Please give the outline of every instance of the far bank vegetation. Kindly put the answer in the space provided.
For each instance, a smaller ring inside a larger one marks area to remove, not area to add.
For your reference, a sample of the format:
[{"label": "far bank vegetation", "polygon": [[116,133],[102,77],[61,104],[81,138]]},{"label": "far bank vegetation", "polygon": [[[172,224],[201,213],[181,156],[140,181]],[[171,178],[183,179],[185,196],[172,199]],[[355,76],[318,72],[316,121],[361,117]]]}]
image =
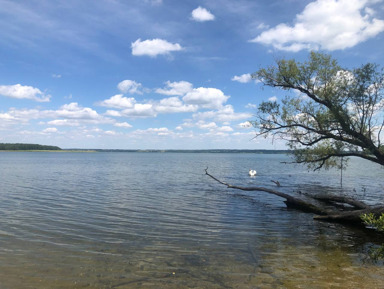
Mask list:
[{"label": "far bank vegetation", "polygon": [[42,150],[52,150],[57,151],[62,149],[56,146],[46,145],[35,144],[19,143],[0,143],[0,150],[5,151],[23,151]]}]

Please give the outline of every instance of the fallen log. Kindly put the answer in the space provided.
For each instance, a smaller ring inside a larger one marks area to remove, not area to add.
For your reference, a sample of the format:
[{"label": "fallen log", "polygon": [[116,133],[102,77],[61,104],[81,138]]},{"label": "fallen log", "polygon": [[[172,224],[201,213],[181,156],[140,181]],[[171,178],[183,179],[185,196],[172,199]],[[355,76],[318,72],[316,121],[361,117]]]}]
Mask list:
[{"label": "fallen log", "polygon": [[282,192],[262,187],[243,187],[229,184],[218,179],[209,173],[208,174],[208,168],[204,170],[207,175],[219,183],[224,185],[232,189],[236,189],[244,191],[260,191],[275,195],[281,197],[285,199],[285,203],[288,207],[292,208],[296,208],[306,212],[311,212],[320,215],[326,215],[332,212],[327,210],[304,200]]},{"label": "fallen log", "polygon": [[353,208],[358,209],[366,209],[370,208],[370,206],[360,201],[356,200],[352,198],[348,198],[343,196],[337,196],[331,195],[323,196],[319,195],[321,196],[313,196],[314,199],[325,202],[326,203],[332,204],[337,203],[341,203],[351,205]]},{"label": "fallen log", "polygon": [[376,207],[370,207],[365,209],[352,211],[342,212],[338,214],[337,213],[319,216],[315,216],[314,219],[324,221],[344,222],[351,223],[355,223],[362,222],[361,217],[363,214],[367,214],[372,213],[376,216],[378,216],[384,213],[384,208],[383,206],[380,206]]},{"label": "fallen log", "polygon": [[[361,215],[372,213],[377,216],[381,215],[384,211],[384,206],[370,206],[360,201],[342,196],[332,196],[334,195],[327,196],[323,195],[317,196],[312,196],[305,194],[300,197],[296,197],[289,194],[263,187],[244,187],[230,184],[223,181],[210,174],[207,167],[205,170],[205,174],[217,182],[227,187],[227,188],[236,189],[244,191],[254,191],[265,192],[285,199],[284,203],[285,203],[287,207],[297,209],[305,212],[317,214],[314,219],[319,220],[353,224],[362,226],[364,225],[361,219]],[[352,206],[349,210],[340,209],[339,203]],[[326,203],[334,208],[332,209],[319,205],[318,202]],[[309,200],[304,200],[305,197]]]}]

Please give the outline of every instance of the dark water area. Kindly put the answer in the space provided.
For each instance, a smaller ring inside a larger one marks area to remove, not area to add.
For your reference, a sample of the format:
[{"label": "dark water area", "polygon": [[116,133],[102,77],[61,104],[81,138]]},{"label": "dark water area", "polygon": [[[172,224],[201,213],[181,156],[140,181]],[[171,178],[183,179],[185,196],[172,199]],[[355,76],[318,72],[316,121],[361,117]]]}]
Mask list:
[{"label": "dark water area", "polygon": [[[384,288],[384,266],[369,260],[367,256],[370,246],[380,245],[381,240],[368,238],[364,231],[337,224],[314,221],[313,215],[287,209],[281,198],[258,192],[244,192],[232,190],[218,184],[204,174],[206,166],[212,174],[231,184],[277,188],[270,180],[277,180],[282,184],[281,191],[288,193],[299,190],[310,193],[323,192],[352,195],[370,204],[383,203],[384,170],[370,163],[353,159],[343,175],[343,188],[340,187],[340,171],[309,172],[303,167],[280,163],[290,159],[284,155],[238,154],[153,153],[51,153],[5,152],[0,154],[0,288],[283,288]],[[247,171],[252,168],[258,171],[256,177],[249,177]]]}]

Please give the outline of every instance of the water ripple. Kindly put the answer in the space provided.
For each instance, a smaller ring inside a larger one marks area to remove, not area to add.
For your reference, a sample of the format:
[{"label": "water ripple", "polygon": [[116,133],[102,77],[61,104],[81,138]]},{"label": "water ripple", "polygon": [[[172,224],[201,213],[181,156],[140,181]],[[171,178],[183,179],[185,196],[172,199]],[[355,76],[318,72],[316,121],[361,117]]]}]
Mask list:
[{"label": "water ripple", "polygon": [[[281,199],[261,193],[239,192],[222,187],[205,176],[203,171],[208,165],[213,174],[233,184],[274,187],[270,180],[279,180],[286,192],[297,190],[332,190],[338,186],[339,178],[334,171],[318,174],[315,178],[302,168],[278,165],[286,156],[275,156],[227,154],[143,154],[121,153],[73,154],[13,153],[2,155],[0,166],[1,179],[0,190],[0,246],[0,280],[7,280],[6,288],[26,288],[20,283],[20,271],[32,288],[76,288],[75,284],[97,288],[139,288],[144,284],[155,284],[153,288],[175,288],[193,286],[203,288],[230,288],[238,285],[243,288],[269,288],[283,284],[294,278],[307,285],[330,277],[337,284],[337,273],[342,272],[332,265],[338,262],[348,269],[351,277],[346,278],[346,284],[354,285],[361,280],[375,286],[377,281],[366,281],[382,270],[373,268],[365,269],[363,279],[356,264],[366,247],[364,238],[358,233],[337,225],[330,226],[313,221],[308,215],[286,209]],[[344,174],[345,186],[335,193],[355,193],[368,201],[379,200],[383,170],[359,170],[361,166],[352,162],[352,169]],[[255,178],[248,178],[248,168],[255,168],[259,172]],[[320,278],[315,274],[303,280],[303,272],[315,273],[321,271]],[[356,171],[361,172],[360,183],[356,179]],[[333,268],[332,274],[327,274],[326,266]],[[287,270],[282,267],[292,262]],[[44,280],[41,287],[37,278]]]}]

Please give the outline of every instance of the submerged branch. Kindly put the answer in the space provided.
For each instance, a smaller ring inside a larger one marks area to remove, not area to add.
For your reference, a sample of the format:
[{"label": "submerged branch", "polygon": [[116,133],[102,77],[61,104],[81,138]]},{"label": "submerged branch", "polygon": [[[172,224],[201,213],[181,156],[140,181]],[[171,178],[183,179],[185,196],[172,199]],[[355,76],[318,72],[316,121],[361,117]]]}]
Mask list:
[{"label": "submerged branch", "polygon": [[[310,196],[305,194],[299,198],[282,192],[262,187],[245,187],[233,185],[220,180],[208,172],[208,168],[205,169],[205,174],[220,184],[224,185],[228,188],[241,190],[244,191],[257,191],[264,192],[284,198],[287,207],[294,208],[302,211],[317,214],[313,219],[320,220],[351,223],[355,225],[363,225],[360,215],[370,213],[379,214],[384,213],[384,206],[371,207],[360,201],[354,199],[341,196]],[[352,209],[346,211],[338,209],[340,203],[352,206]],[[319,201],[332,205],[335,208],[330,209],[319,204]],[[310,199],[315,202],[311,202],[303,199],[303,197]]]},{"label": "submerged branch", "polygon": [[371,207],[360,201],[342,196],[314,196],[313,198],[317,200],[326,202],[327,203],[342,203],[347,204],[352,206],[356,209],[367,209]]},{"label": "submerged branch", "polygon": [[296,208],[306,212],[311,212],[320,215],[326,215],[331,213],[329,210],[322,208],[311,203],[282,192],[262,187],[245,187],[233,185],[229,184],[218,179],[209,173],[208,174],[208,167],[205,171],[206,175],[215,180],[215,181],[228,187],[228,188],[241,190],[246,191],[259,191],[264,192],[278,196],[284,198],[285,202],[288,207]]},{"label": "submerged branch", "polygon": [[323,221],[344,222],[364,225],[363,224],[361,217],[362,215],[372,213],[375,215],[380,215],[384,213],[384,209],[383,205],[378,207],[369,207],[365,209],[350,211],[339,213],[330,214],[321,216],[315,216],[314,219]]}]

